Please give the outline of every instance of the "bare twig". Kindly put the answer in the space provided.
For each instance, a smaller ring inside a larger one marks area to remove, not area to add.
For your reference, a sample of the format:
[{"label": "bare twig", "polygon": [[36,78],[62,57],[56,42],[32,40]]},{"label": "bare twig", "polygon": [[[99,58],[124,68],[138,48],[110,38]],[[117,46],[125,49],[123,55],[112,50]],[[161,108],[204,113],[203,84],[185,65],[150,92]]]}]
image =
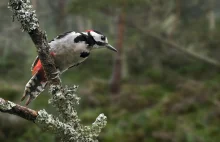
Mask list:
[{"label": "bare twig", "polygon": [[151,33],[145,33],[146,35],[151,36],[151,37],[156,39],[163,43],[168,45],[169,47],[174,48],[178,50],[183,52],[183,53],[187,54],[196,59],[198,59],[209,64],[213,65],[217,67],[220,67],[220,63],[216,60],[210,58],[206,56],[204,56],[200,54],[198,54],[192,51],[188,50],[185,48],[179,45],[173,41],[166,39],[163,38],[155,34]]},{"label": "bare twig", "polygon": [[140,28],[139,27],[141,26],[136,26],[134,23],[130,23],[130,25],[128,25],[136,29],[144,35],[155,39],[164,44],[169,45],[166,47],[174,48],[192,57],[196,59],[198,59],[206,63],[214,66],[220,68],[220,62],[216,60],[206,56],[204,56],[200,54],[198,54],[181,46],[173,41],[164,38],[159,35],[155,34],[151,32],[147,32],[143,30]]},{"label": "bare twig", "polygon": [[30,109],[26,107],[21,106],[12,102],[4,100],[5,99],[0,98],[0,110],[1,112],[13,114],[21,117],[25,119],[30,121],[34,121],[36,118],[38,114],[37,115],[37,111]]}]

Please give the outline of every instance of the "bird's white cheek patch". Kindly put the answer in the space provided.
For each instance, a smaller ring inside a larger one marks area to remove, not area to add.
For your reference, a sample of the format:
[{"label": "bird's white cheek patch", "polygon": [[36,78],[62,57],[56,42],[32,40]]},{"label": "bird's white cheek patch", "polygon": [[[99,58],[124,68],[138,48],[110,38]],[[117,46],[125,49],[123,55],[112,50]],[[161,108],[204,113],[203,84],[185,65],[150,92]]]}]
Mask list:
[{"label": "bird's white cheek patch", "polygon": [[95,32],[90,32],[95,41],[99,42],[97,41],[102,42],[101,37],[100,35]]}]

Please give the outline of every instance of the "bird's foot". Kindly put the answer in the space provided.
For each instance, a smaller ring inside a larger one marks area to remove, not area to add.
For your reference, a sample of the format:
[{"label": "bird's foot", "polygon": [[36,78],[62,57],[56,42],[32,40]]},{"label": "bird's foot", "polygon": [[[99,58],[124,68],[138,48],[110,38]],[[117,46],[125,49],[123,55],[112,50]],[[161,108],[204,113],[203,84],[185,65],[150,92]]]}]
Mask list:
[{"label": "bird's foot", "polygon": [[51,74],[54,74],[56,76],[52,78],[52,80],[57,79],[58,79],[61,84],[60,74],[61,74],[60,70],[57,69],[57,71]]},{"label": "bird's foot", "polygon": [[39,94],[39,93],[34,95],[32,94],[36,92],[31,92],[33,93],[25,91],[21,99],[22,102],[26,97],[28,98],[25,104],[25,106],[28,106],[30,102],[36,98]]},{"label": "bird's foot", "polygon": [[57,69],[57,71],[51,74],[57,75],[60,75],[61,73],[59,69]]}]

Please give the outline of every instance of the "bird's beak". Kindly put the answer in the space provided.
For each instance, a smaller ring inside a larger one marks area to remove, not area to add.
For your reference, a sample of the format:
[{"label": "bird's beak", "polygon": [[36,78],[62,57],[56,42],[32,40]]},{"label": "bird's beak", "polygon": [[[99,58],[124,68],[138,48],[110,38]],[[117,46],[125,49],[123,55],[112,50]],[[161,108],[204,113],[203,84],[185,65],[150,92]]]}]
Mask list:
[{"label": "bird's beak", "polygon": [[105,45],[107,48],[113,51],[117,52],[117,51],[114,47],[109,44]]}]

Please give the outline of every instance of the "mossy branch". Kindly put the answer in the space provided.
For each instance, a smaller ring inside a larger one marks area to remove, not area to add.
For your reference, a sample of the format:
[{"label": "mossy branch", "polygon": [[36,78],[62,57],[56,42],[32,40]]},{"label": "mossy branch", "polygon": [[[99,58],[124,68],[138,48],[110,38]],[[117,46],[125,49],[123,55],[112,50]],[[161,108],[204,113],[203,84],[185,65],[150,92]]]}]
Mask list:
[{"label": "mossy branch", "polygon": [[58,118],[48,113],[44,110],[36,111],[19,105],[9,101],[3,100],[5,99],[0,98],[0,110],[1,112],[13,114],[21,117],[27,120],[31,121],[35,123],[41,128],[50,132],[54,133],[58,136],[60,137],[63,142],[95,142],[101,131],[101,129],[105,127],[107,123],[107,118],[104,114],[100,114],[96,119],[94,123],[90,126],[84,126],[78,122],[80,122],[80,118],[79,120],[75,107],[79,104],[79,97],[75,94],[74,94],[77,88],[77,86],[75,86],[71,88],[66,87],[62,89],[57,87],[56,85],[51,85],[50,92],[51,93],[53,97],[50,99],[49,103],[58,110],[59,114]]}]

